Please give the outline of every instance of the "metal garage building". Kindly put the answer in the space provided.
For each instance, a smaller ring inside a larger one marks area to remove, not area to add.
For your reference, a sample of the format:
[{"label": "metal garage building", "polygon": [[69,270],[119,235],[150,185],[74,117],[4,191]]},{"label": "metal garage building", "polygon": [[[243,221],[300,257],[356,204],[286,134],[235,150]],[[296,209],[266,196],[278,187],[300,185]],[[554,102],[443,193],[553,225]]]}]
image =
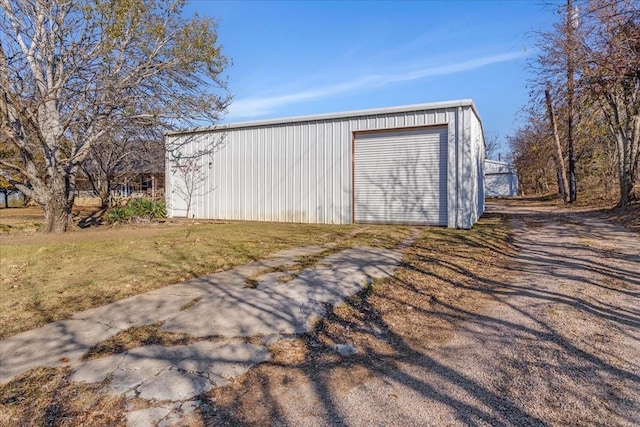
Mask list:
[{"label": "metal garage building", "polygon": [[[185,216],[189,204],[189,215],[198,218],[314,223],[386,223],[435,225],[469,229],[484,211],[484,142],[481,122],[472,100],[455,101],[231,124],[172,133],[166,136],[167,147],[182,147],[168,156],[166,176],[166,198],[170,216]],[[194,165],[199,178],[189,181],[185,172]],[[188,161],[191,154],[204,151],[208,153]]]},{"label": "metal garage building", "polygon": [[507,197],[516,196],[518,191],[518,179],[517,172],[512,165],[504,162],[489,160],[485,160],[485,195],[488,197]]}]

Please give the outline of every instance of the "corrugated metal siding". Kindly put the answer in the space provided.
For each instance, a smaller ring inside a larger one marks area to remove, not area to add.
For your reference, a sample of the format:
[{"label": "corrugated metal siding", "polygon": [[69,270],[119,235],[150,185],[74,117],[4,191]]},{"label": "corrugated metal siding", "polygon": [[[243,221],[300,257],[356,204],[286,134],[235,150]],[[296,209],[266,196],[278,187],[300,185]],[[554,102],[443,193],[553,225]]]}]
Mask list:
[{"label": "corrugated metal siding", "polygon": [[[192,207],[192,213],[197,218],[252,220],[268,221],[347,224],[352,222],[352,133],[360,131],[455,123],[455,109],[445,109],[383,114],[306,122],[269,124],[252,127],[215,130],[184,135],[169,135],[167,139],[170,144],[181,138],[191,138],[189,146],[205,147],[215,145],[222,137],[225,141],[203,160],[203,165],[209,176],[196,192],[199,196]],[[175,175],[167,174],[167,200],[171,216],[184,216],[179,197],[170,189],[181,184]]]},{"label": "corrugated metal siding", "polygon": [[[195,136],[183,136],[175,139],[170,145],[179,147],[180,158],[178,162],[169,156],[166,163],[166,194],[170,216],[186,216],[189,209],[189,216],[196,216],[195,208],[204,204],[206,196],[206,191],[209,172],[205,169],[208,167],[208,157],[200,155],[201,148],[209,144],[202,141],[212,136],[203,134]],[[195,175],[202,176],[202,179],[196,179],[198,185],[189,185]]]},{"label": "corrugated metal siding", "polygon": [[481,123],[478,117],[472,112],[474,119],[473,121],[474,125],[473,129],[476,141],[475,143],[477,152],[475,161],[477,165],[476,187],[478,204],[477,209],[477,215],[472,221],[471,226],[481,217],[485,210],[485,187],[484,183],[485,171],[485,154],[486,156],[484,135]]},{"label": "corrugated metal siding", "polygon": [[517,195],[517,175],[513,174],[487,174],[485,178],[486,194],[489,197],[509,197]]},{"label": "corrugated metal siding", "polygon": [[489,160],[484,161],[485,168],[484,181],[486,196],[490,197],[509,196],[513,196],[517,195],[518,187],[517,172],[512,166],[507,163]]},{"label": "corrugated metal siding", "polygon": [[449,226],[468,229],[472,227],[484,211],[484,142],[482,128],[478,117],[473,109],[469,107],[458,107],[457,146],[456,154],[458,159],[456,163],[457,170],[455,174],[457,207],[455,221],[449,221]]},{"label": "corrugated metal siding", "polygon": [[512,173],[513,167],[509,164],[505,162],[502,162],[490,160],[485,160],[485,173],[487,174]]},{"label": "corrugated metal siding", "polygon": [[484,186],[483,182],[484,154],[484,142],[480,123],[472,109],[467,108],[464,114],[468,117],[469,123],[468,128],[469,148],[469,173],[468,182],[463,184],[467,188],[469,204],[467,208],[468,218],[465,222],[464,228],[470,228],[478,219],[484,210]]},{"label": "corrugated metal siding", "polygon": [[354,144],[354,180],[355,204],[354,209],[355,223],[386,223],[447,225],[447,165],[448,149],[447,126],[438,128],[368,133],[356,133]]},{"label": "corrugated metal siding", "polygon": [[[206,142],[206,136],[224,136],[224,143],[209,155],[211,164],[209,177],[197,193],[205,195],[201,203],[193,203],[192,211],[196,218],[209,218],[293,222],[350,223],[349,186],[345,186],[345,180],[350,181],[350,145],[343,142],[345,134],[349,134],[348,127],[342,122],[330,122],[243,129],[237,129],[227,133],[222,131],[194,134],[191,146]],[[174,191],[167,194],[171,216],[184,216],[181,199]],[[179,173],[168,174],[167,182],[169,187],[174,189],[180,185]]]}]

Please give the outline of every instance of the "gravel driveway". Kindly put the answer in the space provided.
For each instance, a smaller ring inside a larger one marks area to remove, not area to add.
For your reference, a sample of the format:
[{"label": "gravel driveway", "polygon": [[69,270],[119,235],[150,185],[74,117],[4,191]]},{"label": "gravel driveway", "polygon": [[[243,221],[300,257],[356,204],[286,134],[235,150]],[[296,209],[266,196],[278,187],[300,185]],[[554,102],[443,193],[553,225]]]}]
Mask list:
[{"label": "gravel driveway", "polygon": [[508,213],[516,230],[515,244],[518,253],[512,264],[511,277],[504,287],[491,293],[492,303],[486,312],[464,323],[452,342],[428,354],[438,365],[436,372],[422,369],[422,383],[438,391],[427,396],[425,419],[433,424],[514,425],[640,425],[640,237],[590,214],[570,213],[548,208],[531,209],[498,205],[491,208]]},{"label": "gravel driveway", "polygon": [[[640,235],[606,221],[603,215],[514,200],[490,203],[486,215],[471,231],[416,227],[413,243],[394,249],[394,276],[375,282],[337,306],[323,305],[322,316],[305,330],[289,329],[274,340],[261,329],[233,338],[235,344],[225,347],[226,353],[237,353],[239,347],[260,347],[269,358],[221,386],[209,387],[196,396],[167,396],[167,386],[146,400],[147,388],[138,395],[106,400],[86,413],[74,412],[74,403],[90,390],[112,393],[116,375],[91,389],[73,383],[69,367],[34,372],[56,377],[45,385],[54,391],[40,418],[47,425],[126,425],[125,412],[129,412],[128,426],[212,426],[528,426],[635,426],[640,425]],[[301,290],[299,281],[310,277],[313,284],[326,284],[327,272],[340,273],[329,255],[291,281],[274,284],[280,293],[258,297],[257,304],[272,304],[277,296],[289,298]],[[194,335],[219,308],[198,309],[206,301],[203,296],[190,305],[174,299],[180,322],[164,317],[166,328],[182,325]],[[7,425],[34,425],[29,410],[30,385],[36,380],[27,378],[24,387],[18,379],[0,398],[0,408],[19,404],[21,422]],[[129,353],[86,362],[106,365],[110,357],[134,358],[154,350],[169,353],[181,363],[190,361],[182,345],[163,348],[157,345],[133,348]],[[172,364],[161,372],[171,380],[179,371],[201,376],[200,368],[174,368]],[[195,342],[197,349],[219,348],[221,336]],[[237,284],[238,292],[257,292],[261,289],[246,288],[244,275]],[[311,296],[304,297],[317,304],[328,301]],[[183,315],[190,310],[197,315],[185,320]],[[162,290],[155,296],[164,298],[168,291]],[[273,309],[273,315],[282,315],[283,309]],[[236,313],[242,322],[247,315]],[[189,290],[187,300],[196,296]]]},{"label": "gravel driveway", "polygon": [[[556,208],[501,203],[489,205],[489,215],[507,215],[515,229],[514,246],[516,252],[503,276],[484,279],[483,296],[488,302],[480,312],[469,312],[454,303],[447,306],[446,316],[461,319],[452,338],[440,343],[410,344],[390,330],[375,332],[380,341],[389,343],[389,350],[376,349],[376,359],[364,353],[335,363],[320,356],[299,375],[293,369],[263,372],[247,401],[268,408],[262,417],[238,416],[241,405],[227,407],[227,417],[212,416],[218,422],[301,426],[340,425],[360,426],[461,425],[579,425],[634,426],[640,424],[640,237],[593,214],[563,211]],[[464,287],[465,283],[457,282],[451,286]]]}]

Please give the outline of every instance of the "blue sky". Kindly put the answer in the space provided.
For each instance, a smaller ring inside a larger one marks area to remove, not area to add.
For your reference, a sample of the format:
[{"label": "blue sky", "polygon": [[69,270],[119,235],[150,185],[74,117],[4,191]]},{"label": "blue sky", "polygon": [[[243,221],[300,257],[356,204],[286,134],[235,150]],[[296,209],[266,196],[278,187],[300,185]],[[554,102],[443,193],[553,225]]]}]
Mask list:
[{"label": "blue sky", "polygon": [[229,88],[235,98],[224,121],[233,122],[472,98],[478,108],[487,137],[496,135],[502,140],[517,128],[517,114],[528,98],[526,63],[535,55],[535,39],[533,32],[548,28],[556,17],[554,12],[537,1],[512,0],[496,1],[316,1],[293,2],[192,0],[185,11],[216,18],[223,51],[233,62],[228,70]]}]

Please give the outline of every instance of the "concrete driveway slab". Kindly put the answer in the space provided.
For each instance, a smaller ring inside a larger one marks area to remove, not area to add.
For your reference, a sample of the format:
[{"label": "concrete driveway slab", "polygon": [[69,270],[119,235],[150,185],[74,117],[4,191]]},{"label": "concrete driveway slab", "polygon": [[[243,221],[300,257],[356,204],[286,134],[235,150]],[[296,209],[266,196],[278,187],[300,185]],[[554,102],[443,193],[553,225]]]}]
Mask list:
[{"label": "concrete driveway slab", "polygon": [[163,401],[165,400],[182,401],[205,392],[211,389],[213,385],[208,379],[196,374],[186,372],[170,370],[163,370],[156,375],[152,376],[137,387],[138,397],[143,399]]},{"label": "concrete driveway slab", "polygon": [[39,328],[21,333],[0,341],[0,382],[7,381],[16,375],[35,367],[42,366],[62,366],[78,359],[97,342],[107,339],[119,331],[110,326],[90,320],[66,320],[48,324]]},{"label": "concrete driveway slab", "polygon": [[[216,292],[225,294],[224,288],[239,288],[232,291],[239,298],[247,297],[238,295],[237,291],[242,289],[247,278],[256,273],[275,266],[296,264],[299,257],[317,254],[327,249],[321,246],[309,246],[281,251],[264,260],[253,262],[230,270],[191,280],[74,314],[72,319],[52,323],[8,338],[0,342],[0,383],[9,381],[15,376],[32,368],[40,366],[58,366],[76,362],[94,345],[111,337],[121,331],[131,327],[153,324],[180,313],[184,305],[203,295],[215,295]],[[208,313],[201,320],[204,324],[211,323],[212,313]]]},{"label": "concrete driveway slab", "polygon": [[270,355],[266,347],[242,342],[208,342],[204,341],[188,345],[169,347],[154,345],[135,348],[125,353],[80,363],[76,366],[70,379],[73,381],[94,383],[104,381],[107,377],[111,377],[109,387],[114,394],[126,394],[148,400],[163,400],[181,401],[186,400],[205,392],[215,385],[225,385],[227,381],[247,371],[251,366],[269,359]]},{"label": "concrete driveway slab", "polygon": [[136,327],[150,324],[158,322],[168,317],[177,311],[185,304],[192,300],[194,296],[193,294],[189,295],[165,294],[154,292],[150,292],[145,294],[135,296],[103,306],[90,309],[74,315],[73,319],[83,320],[98,321],[111,327],[122,330],[132,327]]},{"label": "concrete driveway slab", "polygon": [[[182,414],[181,404],[247,371],[252,366],[271,358],[267,345],[282,337],[309,331],[315,318],[324,314],[327,304],[333,305],[356,293],[373,280],[390,275],[402,260],[402,252],[380,248],[353,248],[330,254],[311,268],[291,272],[292,280],[282,281],[283,274],[272,270],[297,265],[302,257],[320,254],[329,247],[315,246],[284,251],[265,260],[253,262],[237,268],[191,280],[75,314],[72,319],[47,325],[0,341],[0,382],[4,382],[33,367],[69,364],[73,367],[72,381],[96,383],[109,379],[107,387],[113,393],[162,403],[159,407],[133,411],[127,415],[128,425],[143,425],[170,424]],[[191,344],[169,347],[154,345],[139,347],[123,353],[89,361],[79,360],[93,346],[130,327],[163,322],[162,330],[184,333],[201,340]],[[262,345],[246,343],[246,337],[263,337]],[[257,279],[257,288],[246,287],[248,278]]]},{"label": "concrete driveway slab", "polygon": [[148,427],[153,427],[157,425],[159,421],[168,416],[172,409],[161,407],[152,407],[154,408],[149,408],[133,411],[126,415],[127,426]]},{"label": "concrete driveway slab", "polygon": [[161,329],[168,331],[186,333],[196,337],[219,336],[230,337],[303,333],[309,331],[315,317],[323,315],[325,304],[335,304],[361,290],[364,284],[391,274],[400,263],[402,256],[401,252],[379,248],[353,248],[329,255],[320,262],[321,266],[304,270],[295,279],[283,283],[278,280],[278,276],[270,272],[259,278],[257,288],[245,288],[247,277],[230,280],[229,275],[223,276],[225,282],[220,281],[220,276],[214,275],[199,279],[212,284],[209,292],[191,309],[180,312],[167,318]]}]

